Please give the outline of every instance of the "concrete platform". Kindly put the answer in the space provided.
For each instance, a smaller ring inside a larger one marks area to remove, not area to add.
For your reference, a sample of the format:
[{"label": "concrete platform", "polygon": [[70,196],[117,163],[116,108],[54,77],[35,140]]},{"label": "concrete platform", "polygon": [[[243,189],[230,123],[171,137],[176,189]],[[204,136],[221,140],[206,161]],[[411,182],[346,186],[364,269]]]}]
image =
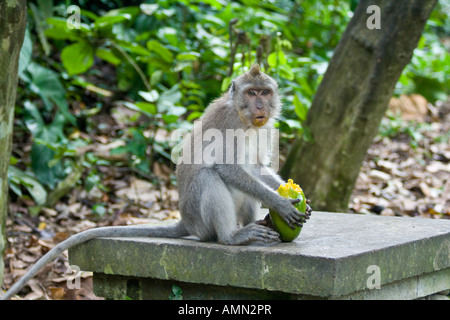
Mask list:
[{"label": "concrete platform", "polygon": [[171,292],[172,283],[178,285],[183,291],[183,299],[227,299],[231,298],[296,299],[414,299],[427,296],[450,288],[450,220],[440,220],[417,218],[393,217],[323,212],[313,212],[311,219],[306,223],[299,237],[292,243],[279,242],[266,246],[256,244],[249,246],[226,246],[189,239],[119,238],[105,238],[92,240],[69,251],[70,264],[79,266],[81,270],[94,272],[94,290],[97,295],[113,299],[122,299],[129,297],[136,299],[167,299]]}]

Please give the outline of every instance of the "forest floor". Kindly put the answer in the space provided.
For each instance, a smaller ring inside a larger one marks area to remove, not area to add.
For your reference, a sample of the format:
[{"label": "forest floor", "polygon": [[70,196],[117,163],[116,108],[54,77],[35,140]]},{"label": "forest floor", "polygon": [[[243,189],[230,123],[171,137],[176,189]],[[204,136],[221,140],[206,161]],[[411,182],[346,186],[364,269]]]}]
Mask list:
[{"label": "forest floor", "polygon": [[[402,117],[391,118],[385,117],[380,127],[380,132],[367,153],[349,205],[349,212],[442,219],[450,219],[450,102],[431,105],[413,97],[402,97],[391,104],[391,109],[402,110]],[[95,187],[87,193],[82,186],[76,187],[52,208],[44,208],[38,216],[29,215],[29,209],[34,203],[30,200],[13,198],[10,204],[10,214],[7,221],[7,237],[9,245],[5,253],[5,277],[4,284],[7,289],[22,276],[31,265],[58,243],[73,234],[94,227],[112,225],[127,225],[179,218],[178,204],[178,194],[175,187],[170,183],[174,171],[162,163],[153,163],[152,173],[158,177],[158,186],[151,183],[124,167],[98,166],[98,171],[103,174],[103,184],[108,192]],[[69,265],[66,252],[40,272],[20,293],[15,299],[98,299],[92,292],[92,273],[81,273],[81,288],[69,289],[71,282],[67,277],[74,275],[68,271]],[[106,204],[103,210],[95,210],[95,204],[100,202]],[[111,142],[107,137],[96,139],[106,145]],[[18,141],[14,141],[14,148],[23,148]]]}]

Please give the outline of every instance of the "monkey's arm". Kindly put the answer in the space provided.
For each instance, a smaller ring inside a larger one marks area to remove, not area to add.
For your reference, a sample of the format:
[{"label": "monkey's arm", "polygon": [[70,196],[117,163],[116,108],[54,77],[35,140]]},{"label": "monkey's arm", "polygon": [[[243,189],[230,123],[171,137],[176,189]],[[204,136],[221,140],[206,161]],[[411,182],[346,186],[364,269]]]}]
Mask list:
[{"label": "monkey's arm", "polygon": [[105,237],[160,237],[177,238],[189,235],[180,221],[174,224],[165,226],[149,226],[137,227],[133,226],[103,227],[91,229],[74,235],[60,243],[43,256],[37,263],[30,268],[24,276],[8,290],[5,294],[0,297],[0,300],[5,300],[9,299],[14,295],[47,264],[56,258],[64,251],[72,247],[85,242],[94,238]]},{"label": "monkey's arm", "polygon": [[296,199],[287,199],[281,196],[258,179],[258,178],[247,171],[242,166],[225,164],[223,165],[217,165],[214,167],[226,184],[238,189],[252,197],[260,201],[265,205],[277,211],[286,222],[293,228],[296,226],[301,226],[306,220],[307,216],[296,209],[292,204],[298,202]]},{"label": "monkey's arm", "polygon": [[[262,166],[257,168],[253,171],[264,183],[276,190],[281,186],[279,185],[284,185],[285,183],[271,168],[264,166]],[[306,199],[306,208],[305,212],[307,220],[311,215],[312,210],[309,205],[310,201],[309,199]]]},{"label": "monkey's arm", "polygon": [[286,183],[270,168],[265,166],[261,166],[263,165],[255,167],[252,171],[252,173],[256,176],[263,182],[273,189],[276,190],[281,186],[279,185],[283,185]]}]

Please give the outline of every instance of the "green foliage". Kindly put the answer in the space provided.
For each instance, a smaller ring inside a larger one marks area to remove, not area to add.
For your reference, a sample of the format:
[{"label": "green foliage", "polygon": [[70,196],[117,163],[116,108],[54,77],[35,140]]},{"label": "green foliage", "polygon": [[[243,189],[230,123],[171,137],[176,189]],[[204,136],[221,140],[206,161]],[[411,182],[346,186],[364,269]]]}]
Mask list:
[{"label": "green foliage", "polygon": [[450,2],[446,1],[442,1],[437,4],[436,8],[432,13],[428,21],[422,36],[412,58],[411,62],[404,70],[397,84],[396,93],[418,93],[422,95],[429,101],[434,103],[437,100],[446,100],[450,94],[450,44],[445,45],[444,39],[449,37],[450,33],[450,20],[447,15],[450,11]]},{"label": "green foliage", "polygon": [[392,114],[392,112],[388,112],[386,118],[382,119],[379,130],[379,134],[381,137],[392,138],[402,136],[406,137],[409,141],[410,146],[414,149],[417,149],[418,143],[425,138],[421,132],[425,131],[430,130],[430,124],[426,123],[417,123],[414,121],[407,121],[396,115]]},{"label": "green foliage", "polygon": [[28,192],[34,200],[36,204],[40,205],[44,204],[47,198],[47,193],[45,189],[40,182],[35,179],[32,175],[19,169],[15,167],[11,164],[8,173],[9,185],[12,190],[19,196],[23,196],[21,186],[25,187]]},{"label": "green foliage", "polygon": [[[240,2],[220,0],[182,1],[167,0],[155,1],[127,1],[128,6],[123,8],[121,0],[81,1],[61,0],[29,1],[29,23],[20,57],[19,70],[20,82],[16,112],[16,131],[27,132],[31,138],[30,157],[16,162],[10,171],[11,190],[19,196],[24,196],[24,190],[39,204],[45,203],[46,194],[72,172],[73,163],[77,162],[76,146],[92,144],[93,131],[101,130],[94,118],[109,112],[112,105],[119,104],[138,113],[127,124],[127,129],[118,131],[115,138],[126,142],[124,146],[114,149],[112,153],[126,153],[133,170],[145,176],[150,176],[153,161],[170,161],[170,146],[168,142],[157,138],[157,132],[168,132],[180,128],[190,129],[193,121],[201,116],[208,103],[227,89],[232,78],[244,71],[253,63],[260,61],[264,71],[279,80],[283,101],[283,112],[277,125],[285,139],[301,133],[307,139],[311,139],[308,130],[302,126],[315,93],[333,53],[358,1],[315,0],[297,1],[282,0],[268,1],[245,0]],[[446,98],[449,93],[450,56],[440,40],[450,34],[450,27],[443,3],[433,13],[411,63],[404,71],[396,88],[396,93],[419,92],[432,101]],[[101,160],[89,152],[83,165],[87,172],[84,176],[84,188],[89,191],[95,186],[102,187],[100,174],[96,167]],[[78,28],[70,29],[67,20],[73,21],[74,12],[67,13],[67,7],[73,4],[79,6],[81,15]],[[101,215],[105,207],[101,203],[94,208],[95,213]],[[235,50],[234,64],[230,67],[232,46]]]},{"label": "green foliage", "polygon": [[149,141],[144,135],[142,131],[136,128],[130,128],[131,137],[126,139],[126,144],[111,151],[112,154],[128,153],[132,155],[130,163],[132,167],[136,168],[136,169],[145,174],[150,174],[150,161],[147,152],[147,148],[149,145]]},{"label": "green foliage", "polygon": [[179,286],[175,285],[172,285],[172,292],[169,296],[169,300],[183,300],[182,291],[182,290]]},{"label": "green foliage", "polygon": [[92,66],[94,59],[94,51],[91,45],[87,41],[81,40],[64,48],[61,53],[61,59],[64,66],[70,75],[73,75],[85,72]]}]

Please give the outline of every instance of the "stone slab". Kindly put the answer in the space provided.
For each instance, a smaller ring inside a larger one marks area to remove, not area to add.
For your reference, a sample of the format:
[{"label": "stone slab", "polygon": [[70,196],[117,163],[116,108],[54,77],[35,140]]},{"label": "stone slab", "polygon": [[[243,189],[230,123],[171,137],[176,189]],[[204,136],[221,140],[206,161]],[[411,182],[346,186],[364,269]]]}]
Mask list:
[{"label": "stone slab", "polygon": [[[324,212],[313,212],[311,219],[306,223],[299,237],[292,243],[277,242],[270,245],[228,246],[189,239],[139,238],[104,238],[92,240],[69,251],[70,264],[79,266],[81,270],[109,275],[179,281],[179,282],[281,292],[292,295],[332,298],[358,298],[383,297],[383,291],[395,296],[395,288],[414,290],[407,298],[416,298],[450,288],[450,234],[450,220],[379,216]],[[368,284],[372,282],[378,271],[380,290],[368,290]],[[430,281],[438,284],[435,291],[427,286]]]}]

